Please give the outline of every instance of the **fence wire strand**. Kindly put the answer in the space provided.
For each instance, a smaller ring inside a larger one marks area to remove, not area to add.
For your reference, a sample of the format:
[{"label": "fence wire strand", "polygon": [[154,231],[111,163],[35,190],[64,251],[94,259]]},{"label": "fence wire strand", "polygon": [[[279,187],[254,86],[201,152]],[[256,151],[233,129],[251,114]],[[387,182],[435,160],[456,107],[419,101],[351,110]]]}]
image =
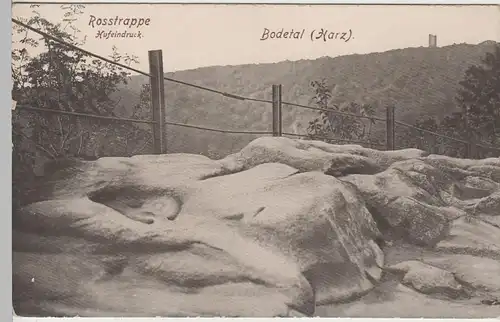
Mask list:
[{"label": "fence wire strand", "polygon": [[[73,49],[102,60],[109,63],[151,78],[152,76],[148,73],[132,67],[114,61],[76,46],[40,30],[32,27],[14,18],[10,19],[15,23],[44,37]],[[164,76],[164,80],[210,92],[226,97],[244,101],[252,101],[264,103],[273,103],[273,101],[242,96],[182,81]],[[63,111],[22,106],[20,107],[24,109],[72,115],[86,117],[90,117],[131,122],[155,124],[156,121],[141,120],[135,119],[119,118],[108,116],[101,116],[89,114]],[[383,118],[372,116],[360,115],[312,106],[287,102],[281,102],[282,105],[292,106],[307,109],[327,112],[339,115],[386,122],[387,120]],[[240,131],[224,130],[184,124],[171,122],[165,122],[165,124],[222,133],[245,134],[268,135],[274,133],[266,131]],[[441,134],[428,130],[400,121],[395,121],[396,124],[410,128],[439,137],[450,140],[466,144],[470,143],[464,140]],[[368,144],[382,146],[381,144],[374,143],[367,141],[366,142],[324,137],[323,139],[327,139],[362,144]],[[476,146],[488,149],[500,151],[500,148],[494,147],[483,142],[475,143]],[[291,133],[282,133],[285,135],[300,137],[305,136]]]},{"label": "fence wire strand", "polygon": [[264,135],[268,135],[273,134],[272,132],[268,131],[244,131],[224,130],[204,127],[185,124],[180,123],[170,122],[166,121],[165,124],[175,126],[190,128],[209,131],[222,133],[241,134],[245,134]]},{"label": "fence wire strand", "polygon": [[244,101],[252,101],[266,103],[273,103],[272,101],[247,97],[234,94],[225,92],[210,88],[199,85],[194,84],[178,80],[167,77],[164,77],[164,81],[165,80],[175,83],[207,91],[221,95],[226,97]]},{"label": "fence wire strand", "polygon": [[153,124],[157,124],[159,122],[153,121],[119,117],[105,116],[96,115],[84,113],[66,111],[62,110],[51,109],[45,108],[38,108],[25,105],[21,104],[16,106],[16,111],[19,107],[20,110],[31,110],[37,112],[44,112],[57,114],[61,114],[75,116],[100,119],[105,119],[109,120],[122,122],[139,123]]},{"label": "fence wire strand", "polygon": [[410,128],[426,133],[439,137],[458,142],[462,143],[467,144],[468,142],[464,140],[455,138],[450,136],[439,134],[435,132],[428,130],[400,121],[395,121],[396,124],[409,128]]},{"label": "fence wire strand", "polygon": [[[439,137],[453,141],[458,142],[465,144],[471,143],[465,140],[464,140],[441,134],[428,130],[419,127],[400,121],[395,121],[396,124],[419,131],[430,134],[434,136]],[[500,148],[495,147],[487,144],[483,142],[478,142],[480,143],[474,143],[474,145],[482,148],[500,151]]]},{"label": "fence wire strand", "polygon": [[[11,21],[19,25],[44,37],[68,47],[104,61],[148,77],[152,77],[150,74],[140,70],[114,61],[76,46],[42,31],[32,27],[14,18]],[[114,120],[127,122],[131,122],[155,124],[159,122],[153,121],[124,118],[119,118],[108,116],[101,116],[83,113],[72,112],[31,107],[20,105],[19,108],[42,112],[56,113],[77,116],[95,118]],[[198,85],[182,81],[167,77],[164,77],[165,80],[187,86],[215,93],[227,97],[240,100],[252,101],[266,103],[272,103],[272,101],[247,97],[241,96]],[[197,129],[203,129],[209,131],[224,133],[245,134],[272,134],[272,132],[250,131],[239,131],[223,130],[197,126],[190,125],[171,122],[166,122],[166,124],[187,127]]]},{"label": "fence wire strand", "polygon": [[[153,77],[148,73],[123,64],[116,62],[112,60],[86,50],[44,32],[28,25],[12,17],[12,22],[13,22],[38,34],[75,50],[82,52],[91,56],[102,60],[115,65],[143,75],[149,77]],[[272,101],[268,100],[253,98],[234,94],[221,91],[207,87],[190,83],[164,76],[164,80],[199,89],[215,93],[227,97],[240,100],[252,101],[266,103],[272,103]]]},{"label": "fence wire strand", "polygon": [[32,27],[12,17],[12,22],[13,22],[44,37],[61,44],[70,48],[84,53],[90,56],[100,59],[104,61],[140,74],[150,77],[152,76],[150,74],[123,64],[114,61],[108,58],[98,55],[74,45],[42,31]]},{"label": "fence wire strand", "polygon": [[283,105],[287,105],[301,108],[314,110],[323,111],[335,114],[352,117],[361,118],[372,120],[383,121],[384,123],[387,119],[371,116],[359,115],[355,114],[337,111],[335,110],[322,108],[299,104],[287,102],[282,102]]}]

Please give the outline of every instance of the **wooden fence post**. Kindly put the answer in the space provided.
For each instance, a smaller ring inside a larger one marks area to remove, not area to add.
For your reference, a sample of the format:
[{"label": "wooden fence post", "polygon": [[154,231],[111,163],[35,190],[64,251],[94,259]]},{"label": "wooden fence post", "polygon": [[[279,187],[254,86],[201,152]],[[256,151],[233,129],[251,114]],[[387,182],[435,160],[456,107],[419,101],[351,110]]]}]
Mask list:
[{"label": "wooden fence post", "polygon": [[477,158],[477,147],[474,142],[474,139],[472,138],[468,141],[467,145],[466,158],[470,159],[474,159]]},{"label": "wooden fence post", "polygon": [[282,136],[282,117],[281,113],[282,101],[282,84],[278,85],[273,85],[272,88],[272,126],[273,136]]},{"label": "wooden fence post", "polygon": [[394,150],[395,148],[395,107],[393,106],[387,106],[386,109],[386,149],[389,150]]},{"label": "wooden fence post", "polygon": [[150,76],[151,75],[150,79],[152,110],[153,119],[156,123],[153,126],[153,142],[154,154],[161,154],[166,153],[166,137],[164,132],[165,128],[165,105],[164,80],[162,50],[151,50],[147,52],[149,56]]}]

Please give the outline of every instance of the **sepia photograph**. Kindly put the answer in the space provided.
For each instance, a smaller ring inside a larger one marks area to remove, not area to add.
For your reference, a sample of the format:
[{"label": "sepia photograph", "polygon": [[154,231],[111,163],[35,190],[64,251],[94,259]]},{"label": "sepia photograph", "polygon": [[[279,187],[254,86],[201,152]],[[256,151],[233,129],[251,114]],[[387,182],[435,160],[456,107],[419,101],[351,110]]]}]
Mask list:
[{"label": "sepia photograph", "polygon": [[11,93],[12,101],[12,304],[15,315],[25,317],[292,317],[391,318],[500,318],[500,6],[491,5],[346,5],[73,3],[15,3],[12,7]]}]

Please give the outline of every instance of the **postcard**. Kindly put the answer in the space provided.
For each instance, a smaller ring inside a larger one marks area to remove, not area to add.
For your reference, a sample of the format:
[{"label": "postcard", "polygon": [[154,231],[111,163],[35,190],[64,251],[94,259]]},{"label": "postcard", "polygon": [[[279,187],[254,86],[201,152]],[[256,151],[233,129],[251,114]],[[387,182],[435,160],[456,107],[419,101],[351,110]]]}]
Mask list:
[{"label": "postcard", "polygon": [[12,95],[13,309],[19,317],[206,317],[489,318],[500,317],[500,49],[499,10],[494,6],[328,5],[17,3],[12,8]]}]

